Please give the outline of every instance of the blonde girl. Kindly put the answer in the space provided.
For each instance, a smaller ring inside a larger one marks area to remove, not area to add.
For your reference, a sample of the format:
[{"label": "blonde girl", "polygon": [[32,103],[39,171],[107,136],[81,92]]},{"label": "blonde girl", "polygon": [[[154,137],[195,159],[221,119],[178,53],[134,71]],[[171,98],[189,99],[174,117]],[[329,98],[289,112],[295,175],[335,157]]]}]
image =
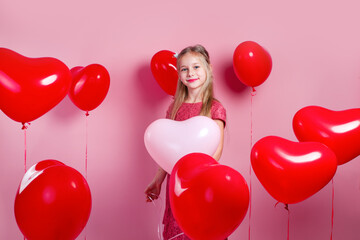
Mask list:
[{"label": "blonde girl", "polygon": [[[210,117],[219,125],[221,136],[220,143],[214,155],[214,159],[219,160],[222,153],[223,146],[224,132],[226,121],[226,110],[219,101],[214,98],[213,85],[213,79],[212,68],[207,50],[201,44],[184,48],[177,56],[178,81],[177,90],[173,101],[170,105],[167,111],[166,117],[173,120],[182,121],[195,116],[201,115]],[[166,201],[166,205],[163,222],[164,226],[164,230],[163,234],[164,240],[190,240],[181,230],[178,226],[171,212],[169,200],[168,186],[170,177],[168,177],[167,182]],[[148,186],[145,191],[147,201],[151,201],[158,198],[160,193],[162,184],[167,174],[163,169],[159,168],[154,178]]]}]

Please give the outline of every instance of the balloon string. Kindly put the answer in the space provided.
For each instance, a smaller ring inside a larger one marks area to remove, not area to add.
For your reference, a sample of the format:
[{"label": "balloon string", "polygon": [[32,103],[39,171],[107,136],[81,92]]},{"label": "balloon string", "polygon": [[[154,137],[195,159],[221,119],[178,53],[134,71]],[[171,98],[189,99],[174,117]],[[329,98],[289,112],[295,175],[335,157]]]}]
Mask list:
[{"label": "balloon string", "polygon": [[334,220],[334,196],[335,198],[334,193],[334,181],[332,178],[332,208],[331,223],[331,235],[330,240],[332,240],[333,236],[333,232]]},{"label": "balloon string", "polygon": [[289,236],[290,234],[290,211],[288,205],[289,204],[285,204],[285,208],[288,212],[288,216],[287,231],[287,240],[291,239],[290,238]]},{"label": "balloon string", "polygon": [[[287,240],[289,240],[290,230],[290,212],[288,204],[285,204],[285,207],[284,207],[288,212],[287,232]],[[274,206],[275,209],[280,202],[277,202]]]},{"label": "balloon string", "polygon": [[[86,119],[85,123],[86,121],[85,128],[85,178],[87,181],[88,169],[88,118],[89,114],[87,111],[85,115],[86,116],[85,121]],[[88,239],[87,238],[86,236],[87,234],[87,228],[85,225],[85,233],[84,240]]]},{"label": "balloon string", "polygon": [[85,139],[86,137],[85,141],[86,145],[85,143],[85,178],[87,181],[87,176],[88,168],[87,170],[88,166],[87,167],[88,163],[88,117],[89,115],[87,111],[86,116],[86,126],[85,126],[86,128]]},{"label": "balloon string", "polygon": [[[22,130],[24,130],[24,171],[26,174],[27,168],[27,136],[26,132],[28,125],[27,127],[25,123],[22,123]],[[26,240],[25,235],[24,236],[24,240]]]},{"label": "balloon string", "polygon": [[[160,207],[160,208],[157,214],[158,214],[159,222],[157,230],[158,235],[158,239],[161,240],[163,240],[162,233],[163,232],[162,229],[162,220],[161,216],[162,208]],[[155,208],[157,207],[155,203],[154,199],[150,198],[152,197],[150,196],[147,197],[151,200],[151,202]],[[159,195],[158,200],[160,202],[160,206],[163,206],[162,205],[162,199]]]},{"label": "balloon string", "polygon": [[[251,162],[249,165],[249,179],[250,177],[249,184],[249,231],[248,229],[249,240],[251,239],[251,224],[252,206],[252,171]],[[251,151],[253,144],[253,98],[256,94],[256,92],[255,88],[252,88],[251,96],[251,100],[250,119],[250,151]]]},{"label": "balloon string", "polygon": [[27,138],[26,129],[28,129],[24,126],[23,128],[24,132],[24,171],[26,174],[27,168]]}]

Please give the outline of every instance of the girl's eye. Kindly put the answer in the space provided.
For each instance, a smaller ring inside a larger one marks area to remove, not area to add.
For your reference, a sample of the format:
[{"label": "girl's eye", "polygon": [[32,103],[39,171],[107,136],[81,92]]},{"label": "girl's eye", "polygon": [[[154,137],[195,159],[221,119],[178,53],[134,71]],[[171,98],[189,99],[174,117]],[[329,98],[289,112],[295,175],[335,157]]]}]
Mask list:
[{"label": "girl's eye", "polygon": [[182,68],[181,70],[182,72],[187,71],[187,68]]},{"label": "girl's eye", "polygon": [[194,66],[194,69],[196,69],[200,68],[200,66]]}]

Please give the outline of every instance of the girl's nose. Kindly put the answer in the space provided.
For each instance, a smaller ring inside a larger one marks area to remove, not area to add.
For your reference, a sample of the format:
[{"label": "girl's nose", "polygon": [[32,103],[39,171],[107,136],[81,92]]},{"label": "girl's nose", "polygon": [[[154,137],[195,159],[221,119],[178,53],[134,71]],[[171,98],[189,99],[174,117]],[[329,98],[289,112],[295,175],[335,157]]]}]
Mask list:
[{"label": "girl's nose", "polygon": [[192,69],[191,68],[188,72],[188,76],[193,76],[194,73]]}]

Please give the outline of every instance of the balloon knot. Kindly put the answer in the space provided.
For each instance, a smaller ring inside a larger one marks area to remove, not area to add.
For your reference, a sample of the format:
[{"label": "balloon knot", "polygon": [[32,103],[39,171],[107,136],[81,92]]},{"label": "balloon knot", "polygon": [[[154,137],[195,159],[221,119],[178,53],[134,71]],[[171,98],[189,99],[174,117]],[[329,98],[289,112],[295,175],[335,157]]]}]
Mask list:
[{"label": "balloon knot", "polygon": [[256,90],[253,86],[252,89],[251,96],[255,96],[256,94]]},{"label": "balloon knot", "polygon": [[288,211],[289,211],[288,203],[287,205],[286,203],[284,208]]},{"label": "balloon knot", "polygon": [[28,123],[22,122],[22,130],[26,130],[30,124],[31,123]]},{"label": "balloon knot", "polygon": [[[287,205],[285,202],[284,206],[285,204],[284,208],[288,211],[289,211],[288,203]],[[277,202],[274,206],[275,209],[280,202]]]},{"label": "balloon knot", "polygon": [[89,116],[89,112],[87,110],[85,115],[88,116]]}]

